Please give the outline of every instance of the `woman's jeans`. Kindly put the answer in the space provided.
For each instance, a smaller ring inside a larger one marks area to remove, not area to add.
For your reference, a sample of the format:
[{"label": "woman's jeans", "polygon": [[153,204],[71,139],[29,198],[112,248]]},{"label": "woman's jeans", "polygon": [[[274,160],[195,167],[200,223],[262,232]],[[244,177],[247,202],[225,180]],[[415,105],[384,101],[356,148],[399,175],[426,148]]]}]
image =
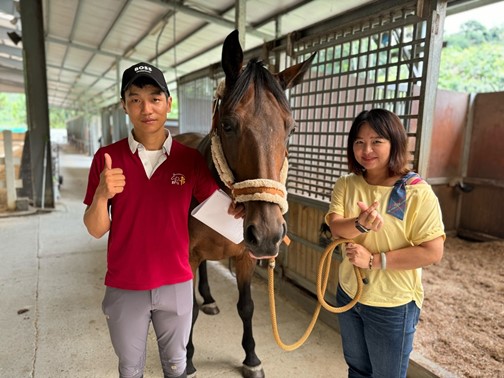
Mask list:
[{"label": "woman's jeans", "polygon": [[[409,361],[409,356],[412,350],[414,335],[419,318],[420,310],[413,301],[404,305],[390,308],[369,306],[358,303],[351,309],[338,315],[341,336],[345,361],[349,368],[347,377],[400,378],[405,378]],[[338,285],[337,296],[337,306],[345,305],[352,300]]]}]

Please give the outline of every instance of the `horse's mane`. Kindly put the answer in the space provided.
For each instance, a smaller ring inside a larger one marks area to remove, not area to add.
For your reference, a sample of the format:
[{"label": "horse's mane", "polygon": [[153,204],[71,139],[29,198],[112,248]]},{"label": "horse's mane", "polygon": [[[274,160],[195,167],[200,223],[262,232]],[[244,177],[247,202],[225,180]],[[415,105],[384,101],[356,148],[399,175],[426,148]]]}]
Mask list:
[{"label": "horse's mane", "polygon": [[[254,82],[255,88],[255,93],[258,94],[264,89],[270,91],[283,109],[290,111],[290,107],[284,92],[278,82],[274,77],[265,67],[263,63],[256,58],[252,58],[248,63],[244,70],[242,71],[228,96],[226,102],[230,109],[234,109],[239,103],[246,92],[251,82]],[[257,110],[260,103],[260,96],[255,96]]]}]

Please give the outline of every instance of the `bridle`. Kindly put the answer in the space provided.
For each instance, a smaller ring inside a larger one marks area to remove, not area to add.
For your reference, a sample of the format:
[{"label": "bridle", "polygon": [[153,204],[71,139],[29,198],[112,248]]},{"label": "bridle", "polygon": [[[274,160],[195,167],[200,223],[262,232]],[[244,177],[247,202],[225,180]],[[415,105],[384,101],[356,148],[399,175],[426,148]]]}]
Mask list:
[{"label": "bridle", "polygon": [[217,130],[220,120],[220,103],[222,98],[225,82],[221,81],[216,91],[213,102],[212,117],[211,150],[212,158],[216,169],[221,180],[231,191],[233,200],[236,202],[263,201],[278,204],[283,214],[288,211],[287,192],[285,185],[288,171],[288,160],[286,156],[280,174],[280,181],[269,179],[260,178],[247,180],[236,182],[233,174],[226,160]]}]

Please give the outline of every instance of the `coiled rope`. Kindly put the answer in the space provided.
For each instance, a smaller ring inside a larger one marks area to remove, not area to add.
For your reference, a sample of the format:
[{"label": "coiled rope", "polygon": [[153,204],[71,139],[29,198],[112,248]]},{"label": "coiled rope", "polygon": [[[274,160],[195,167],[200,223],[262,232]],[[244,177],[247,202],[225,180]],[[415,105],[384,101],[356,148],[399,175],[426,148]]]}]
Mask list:
[{"label": "coiled rope", "polygon": [[342,239],[335,239],[326,248],[320,259],[317,275],[317,281],[316,285],[318,302],[311,321],[306,330],[299,340],[292,344],[288,345],[283,342],[279,335],[278,329],[274,291],[274,278],[275,258],[269,259],[268,272],[268,283],[270,307],[270,312],[274,338],[279,346],[286,351],[292,351],[300,347],[307,339],[310,335],[315,325],[319,315],[321,307],[333,313],[342,313],[352,308],[359,300],[362,294],[363,286],[363,280],[361,272],[359,268],[354,265],[354,270],[357,281],[357,292],[354,298],[347,304],[341,307],[333,307],[325,301],[324,297],[327,286],[330,270],[333,250],[340,244],[349,242],[352,240]]}]

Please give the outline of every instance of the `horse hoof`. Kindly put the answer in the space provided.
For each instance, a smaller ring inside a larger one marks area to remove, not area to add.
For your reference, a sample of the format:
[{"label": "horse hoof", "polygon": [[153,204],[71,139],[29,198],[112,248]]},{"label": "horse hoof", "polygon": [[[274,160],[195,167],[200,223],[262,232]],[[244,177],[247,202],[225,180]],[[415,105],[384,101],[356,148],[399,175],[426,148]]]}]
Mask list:
[{"label": "horse hoof", "polygon": [[196,372],[197,374],[197,371],[193,364],[192,365],[192,361],[188,361],[186,369],[186,372],[187,378],[195,378],[197,377]]},{"label": "horse hoof", "polygon": [[212,303],[200,305],[202,306],[200,308],[202,312],[208,315],[216,315],[220,313],[220,310],[215,302]]},{"label": "horse hoof", "polygon": [[242,366],[242,374],[244,378],[264,378],[265,376],[261,363],[258,366],[252,367],[245,365]]}]

